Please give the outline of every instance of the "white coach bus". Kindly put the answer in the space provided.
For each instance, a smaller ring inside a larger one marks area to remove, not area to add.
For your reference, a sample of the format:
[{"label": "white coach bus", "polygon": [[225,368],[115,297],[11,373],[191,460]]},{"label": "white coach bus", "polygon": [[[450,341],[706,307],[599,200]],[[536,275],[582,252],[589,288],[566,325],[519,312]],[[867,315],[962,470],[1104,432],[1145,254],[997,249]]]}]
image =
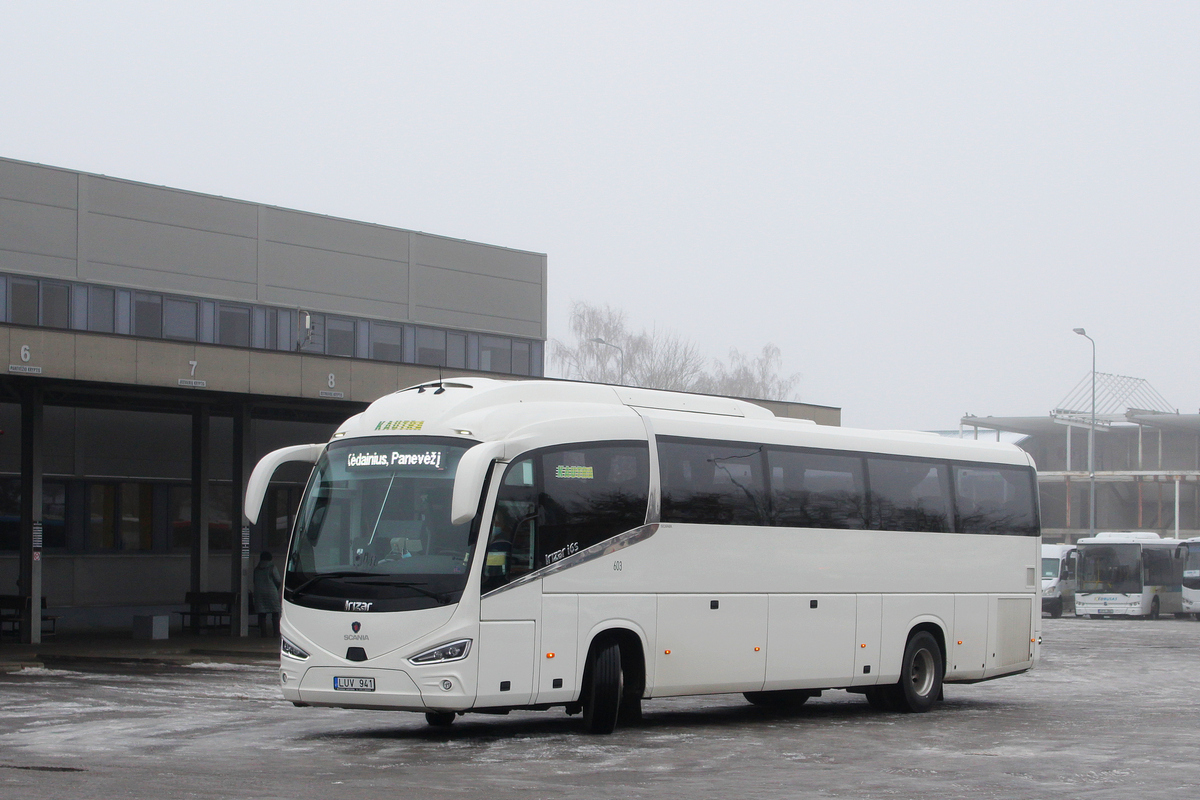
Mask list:
[{"label": "white coach bus", "polygon": [[1188,549],[1175,539],[1163,539],[1156,532],[1136,531],[1110,531],[1077,541],[1079,582],[1076,590],[1075,615],[1096,618],[1111,616],[1125,616],[1158,619],[1161,613],[1181,614],[1183,572]]},{"label": "white coach bus", "polygon": [[753,704],[796,704],[834,687],[864,694],[875,708],[921,712],[940,698],[943,682],[971,683],[1029,670],[1038,656],[1040,539],[1035,472],[1029,456],[1013,446],[910,433],[857,431],[780,418],[751,403],[722,398],[581,383],[461,378],[412,387],[382,398],[341,426],[329,443],[284,448],[262,459],[249,481],[246,507],[253,522],[274,469],[286,460],[315,463],[292,534],[285,574],[280,675],[284,697],[298,705],[423,711],[431,725],[449,725],[458,714],[563,707],[599,734],[640,718],[642,698],[740,692]]}]

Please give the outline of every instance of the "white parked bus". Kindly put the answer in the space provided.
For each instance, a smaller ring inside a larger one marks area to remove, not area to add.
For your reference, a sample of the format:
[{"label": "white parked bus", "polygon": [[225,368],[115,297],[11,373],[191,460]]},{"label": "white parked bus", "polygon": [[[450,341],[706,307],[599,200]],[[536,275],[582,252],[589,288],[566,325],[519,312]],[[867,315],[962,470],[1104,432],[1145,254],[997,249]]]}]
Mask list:
[{"label": "white parked bus", "polygon": [[1066,544],[1041,544],[1042,566],[1041,580],[1042,598],[1042,610],[1054,618],[1060,618],[1065,611],[1074,611],[1076,584],[1076,567],[1077,551],[1075,546]]},{"label": "white parked bus", "polygon": [[1075,601],[1075,615],[1096,618],[1107,616],[1127,616],[1157,619],[1161,613],[1182,613],[1181,585],[1185,551],[1177,540],[1161,538],[1157,533],[1140,531],[1100,532],[1096,536],[1078,540],[1078,584]]},{"label": "white parked bus", "polygon": [[740,692],[753,704],[795,704],[834,687],[861,693],[877,708],[924,712],[941,696],[942,682],[971,683],[1029,670],[1037,659],[1041,615],[1036,601],[1040,535],[1035,472],[1029,456],[1013,446],[910,433],[871,433],[778,418],[757,405],[730,399],[581,383],[460,378],[411,388],[386,396],[343,424],[329,443],[286,448],[263,458],[250,479],[246,507],[253,522],[274,469],[286,460],[315,462],[294,526],[285,573],[280,675],[284,697],[295,704],[424,712],[431,725],[449,725],[458,714],[558,707],[583,715],[586,729],[602,733],[639,718],[642,698]]},{"label": "white parked bus", "polygon": [[1186,552],[1182,575],[1181,604],[1182,613],[1193,614],[1196,619],[1200,621],[1200,538],[1189,538],[1180,545],[1185,548]]}]

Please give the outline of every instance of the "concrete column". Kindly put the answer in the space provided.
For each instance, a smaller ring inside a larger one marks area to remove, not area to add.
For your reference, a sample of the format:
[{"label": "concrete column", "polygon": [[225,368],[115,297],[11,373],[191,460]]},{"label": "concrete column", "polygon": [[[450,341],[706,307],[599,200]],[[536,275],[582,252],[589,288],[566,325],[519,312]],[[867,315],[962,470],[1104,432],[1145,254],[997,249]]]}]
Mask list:
[{"label": "concrete column", "polygon": [[21,396],[21,466],[19,595],[26,600],[22,618],[21,642],[35,644],[41,643],[42,617],[41,599],[43,595],[42,573],[43,521],[43,488],[42,483],[44,434],[42,393],[39,387],[29,387]]},{"label": "concrete column", "polygon": [[250,589],[250,530],[248,521],[245,517],[244,501],[247,482],[253,467],[249,433],[250,419],[250,407],[245,404],[239,404],[234,411],[233,420],[232,473],[233,498],[232,519],[237,522],[240,538],[234,538],[230,561],[231,568],[230,577],[231,588],[237,595],[237,601],[230,619],[231,632],[232,636],[247,637],[249,616],[251,610],[248,606],[248,596]]},{"label": "concrete column", "polygon": [[208,591],[209,541],[210,456],[209,449],[210,415],[207,405],[201,405],[194,410],[192,417],[191,465],[191,526],[192,530],[191,553],[191,591]]}]

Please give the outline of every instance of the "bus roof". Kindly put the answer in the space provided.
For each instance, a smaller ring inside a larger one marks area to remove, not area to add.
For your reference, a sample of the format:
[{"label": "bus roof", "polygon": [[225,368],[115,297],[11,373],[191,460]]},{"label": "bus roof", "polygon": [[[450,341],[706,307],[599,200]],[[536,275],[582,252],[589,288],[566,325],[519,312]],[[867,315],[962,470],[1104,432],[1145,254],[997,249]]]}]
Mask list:
[{"label": "bus roof", "polygon": [[818,425],[810,421],[776,417],[767,409],[745,400],[688,393],[559,380],[510,381],[475,377],[452,377],[407,388],[382,397],[341,425],[334,438],[382,435],[438,436],[485,441],[519,440],[537,448],[539,438],[559,436],[558,440],[646,439],[646,419],[658,435],[685,436],[921,456],[951,460],[1033,465],[1028,455],[1012,444],[951,439],[916,431],[875,431]]}]

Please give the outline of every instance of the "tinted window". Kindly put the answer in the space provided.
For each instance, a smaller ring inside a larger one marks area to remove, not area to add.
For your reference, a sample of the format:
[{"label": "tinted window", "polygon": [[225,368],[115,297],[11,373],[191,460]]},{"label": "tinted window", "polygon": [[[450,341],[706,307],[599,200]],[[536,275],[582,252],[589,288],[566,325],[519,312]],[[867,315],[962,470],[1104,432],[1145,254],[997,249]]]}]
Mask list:
[{"label": "tinted window", "polygon": [[65,284],[42,282],[42,295],[41,324],[48,327],[65,328],[70,327],[70,286]]},{"label": "tinted window", "polygon": [[763,445],[737,444],[663,438],[658,443],[662,489],[662,521],[719,524],[769,525],[763,469]]},{"label": "tinted window", "polygon": [[1010,535],[1039,535],[1033,471],[1028,469],[955,466],[954,471],[955,491],[959,532]]},{"label": "tinted window", "polygon": [[528,342],[514,341],[512,353],[512,368],[513,374],[522,375],[530,375],[530,351]]},{"label": "tinted window", "polygon": [[10,302],[9,319],[13,324],[28,325],[37,325],[39,321],[39,298],[38,283],[34,281],[15,279],[10,279]]},{"label": "tinted window", "polygon": [[625,446],[577,446],[567,450],[550,450],[541,455],[542,490],[539,499],[542,533],[538,549],[537,566],[545,566],[575,552],[642,525],[646,516],[649,475],[648,447],[629,445]]},{"label": "tinted window", "polygon": [[529,572],[550,565],[566,557],[645,523],[649,480],[649,453],[645,444],[606,444],[547,449],[508,465],[498,495],[485,562],[483,590],[487,592]]},{"label": "tinted window", "polygon": [[464,368],[466,365],[466,342],[467,338],[465,334],[447,333],[447,355],[446,366],[454,368]]},{"label": "tinted window", "polygon": [[225,345],[248,347],[250,343],[250,309],[246,307],[230,306],[222,304],[219,309],[218,321],[219,343]]},{"label": "tinted window", "polygon": [[865,527],[866,509],[861,457],[788,450],[770,449],[768,453],[772,494],[773,524],[782,526],[848,529],[861,529]]},{"label": "tinted window", "polygon": [[354,321],[329,317],[326,322],[326,353],[332,355],[352,357],[354,353],[355,343],[355,336]]},{"label": "tinted window", "polygon": [[512,355],[511,340],[505,338],[489,336],[479,336],[479,369],[486,371],[505,373],[511,373]]},{"label": "tinted window", "polygon": [[114,311],[115,291],[112,289],[92,286],[88,291],[88,330],[113,333],[115,316]]},{"label": "tinted window", "polygon": [[196,301],[173,298],[166,298],[164,305],[164,333],[167,338],[189,340],[194,341],[197,337],[197,317],[198,305]]},{"label": "tinted window", "polygon": [[870,489],[870,509],[871,527],[884,530],[943,532],[951,531],[948,470],[946,466],[922,461],[872,457],[867,460]]},{"label": "tinted window", "polygon": [[417,363],[429,365],[445,365],[446,359],[446,336],[444,331],[421,328],[417,328],[416,333]]},{"label": "tinted window", "polygon": [[370,357],[374,359],[392,361],[400,361],[402,356],[401,346],[402,342],[402,327],[375,322],[371,322],[370,327]]},{"label": "tinted window", "polygon": [[158,295],[135,293],[134,298],[133,335],[158,338],[162,336],[162,298]]}]

